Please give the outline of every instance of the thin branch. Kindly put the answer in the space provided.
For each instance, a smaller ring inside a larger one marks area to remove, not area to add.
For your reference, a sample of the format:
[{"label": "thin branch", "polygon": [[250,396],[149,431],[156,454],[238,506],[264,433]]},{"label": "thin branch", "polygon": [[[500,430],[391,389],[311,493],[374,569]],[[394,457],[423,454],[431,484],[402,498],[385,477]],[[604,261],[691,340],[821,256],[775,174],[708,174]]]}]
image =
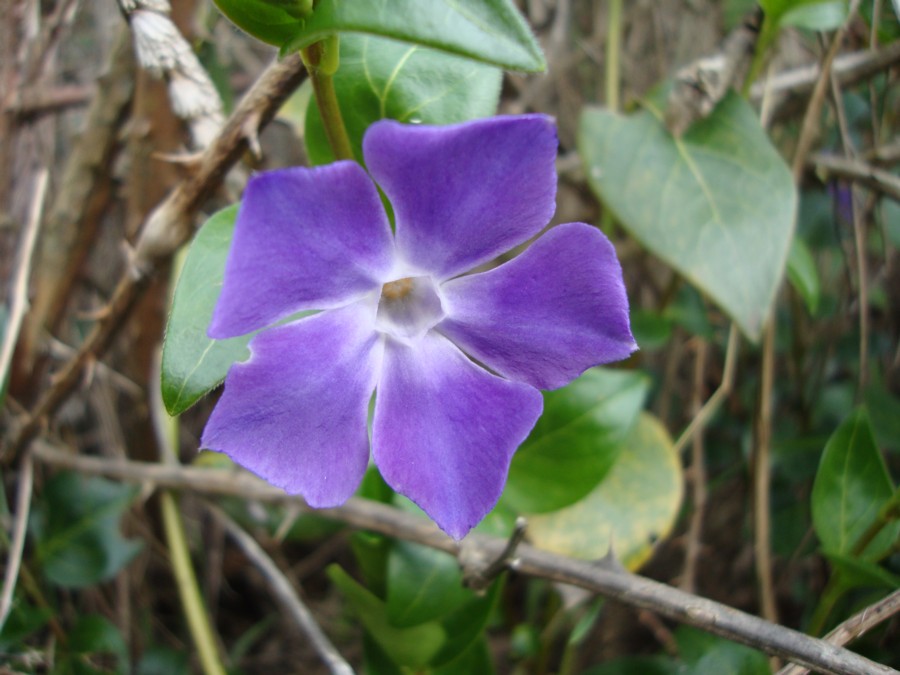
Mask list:
[{"label": "thin branch", "polygon": [[[691,595],[661,583],[627,572],[619,567],[572,559],[524,545],[517,549],[515,570],[524,574],[580,587],[641,609],[647,609],[729,639],[832,675],[899,675],[895,670],[823,641],[706,599]],[[153,464],[80,456],[59,450],[42,440],[32,446],[35,457],[46,463],[87,473],[162,487],[281,503],[304,504],[299,497],[289,495],[246,472]],[[458,556],[461,546],[427,520],[383,504],[359,498],[352,498],[341,507],[316,511],[317,515],[343,522],[355,527],[414,542]],[[467,546],[480,546],[485,559],[497,559],[507,545],[507,540],[473,533],[467,540]]]},{"label": "thin branch", "polygon": [[248,147],[248,139],[273,118],[282,103],[301,83],[305,71],[300,57],[295,54],[273,64],[263,73],[232,114],[210,147],[200,156],[195,173],[179,185],[149,216],[134,250],[129,268],[120,280],[109,303],[75,355],[55,377],[53,385],[44,392],[7,447],[2,460],[9,462],[34,438],[43,423],[75,389],[88,365],[106,350],[143,292],[155,270],[191,237],[194,216],[202,204],[220,185],[226,173]]},{"label": "thin branch", "polygon": [[229,535],[239,546],[250,561],[254,564],[264,577],[284,610],[294,621],[299,629],[308,639],[331,673],[335,675],[354,675],[354,671],[348,662],[343,658],[323,632],[308,609],[304,604],[287,578],[257,542],[223,512],[217,508],[210,505],[209,510],[223,526]]},{"label": "thin branch", "polygon": [[[867,50],[837,56],[832,65],[832,71],[842,86],[849,86],[881,72],[900,62],[900,42],[895,41],[885,48],[878,50]],[[767,88],[771,88],[773,94],[780,95],[788,94],[801,95],[810,93],[821,77],[821,67],[818,63],[782,72],[754,84],[750,93],[750,98],[755,101],[761,100]]]},{"label": "thin branch", "polygon": [[[838,645],[844,645],[860,637],[879,624],[889,619],[900,612],[900,590],[897,590],[854,615],[837,626],[822,639],[828,643]],[[808,668],[795,665],[790,665],[780,670],[776,675],[805,675],[810,672]]]},{"label": "thin branch", "polygon": [[896,201],[900,202],[900,177],[871,165],[861,160],[820,153],[815,153],[807,161],[809,166],[825,173],[827,177],[832,177],[844,178],[863,185],[868,188],[888,196]]},{"label": "thin branch", "polygon": [[[692,510],[686,538],[684,569],[680,585],[683,591],[694,593],[696,586],[697,564],[702,547],[703,526],[707,496],[707,477],[704,452],[703,433],[700,429],[693,437],[690,471],[692,502]],[[694,414],[698,414],[702,408],[703,382],[706,375],[706,363],[708,351],[708,343],[700,338],[696,345],[694,363],[694,377],[692,406]]]},{"label": "thin branch", "polygon": [[723,401],[730,393],[733,386],[737,357],[739,338],[739,333],[734,323],[730,328],[723,371],[722,380],[719,386],[702,407],[679,437],[674,446],[675,453],[679,455],[687,443],[693,439],[696,434],[700,433],[718,409]]},{"label": "thin branch", "polygon": [[770,494],[771,474],[770,458],[771,452],[773,400],[775,365],[775,315],[771,312],[763,330],[763,347],[760,380],[760,397],[755,449],[752,457],[753,499],[754,551],[757,578],[759,583],[759,597],[762,614],[768,621],[777,622],[777,609],[772,571],[771,550]]},{"label": "thin branch", "polygon": [[831,70],[838,51],[842,45],[844,36],[850,22],[855,16],[861,0],[852,0],[845,22],[836,30],[822,63],[817,80],[811,94],[804,117],[797,143],[792,165],[792,173],[796,184],[800,183],[806,161],[818,132],[821,109],[825,99],[827,88],[830,83]]},{"label": "thin branch", "polygon": [[0,596],[0,632],[3,627],[11,609],[16,585],[21,564],[30,509],[33,484],[33,459],[30,453],[25,453],[18,476],[18,487],[15,519],[13,525],[13,534],[6,563],[2,592]]},{"label": "thin branch", "polygon": [[32,260],[40,226],[49,176],[48,169],[42,168],[36,176],[34,190],[28,221],[23,230],[16,271],[3,342],[0,346],[0,386],[6,381],[19,334],[28,306],[28,289]]}]

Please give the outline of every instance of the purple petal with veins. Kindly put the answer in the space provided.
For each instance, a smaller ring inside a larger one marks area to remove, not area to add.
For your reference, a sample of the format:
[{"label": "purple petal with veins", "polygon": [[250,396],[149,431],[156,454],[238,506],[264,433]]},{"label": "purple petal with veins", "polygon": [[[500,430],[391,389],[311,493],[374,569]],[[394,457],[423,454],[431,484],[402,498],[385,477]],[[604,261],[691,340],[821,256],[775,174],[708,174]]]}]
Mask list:
[{"label": "purple petal with veins", "polygon": [[[250,342],[251,359],[233,366],[203,436],[203,446],[229,454],[235,461],[289,492],[302,494],[312,506],[335,506],[349,497],[359,484],[370,454],[366,424],[369,400],[376,389],[371,441],[373,458],[389,485],[419,504],[446,533],[459,540],[492,509],[503,490],[512,456],[540,416],[543,402],[538,388],[562,387],[591,366],[624,358],[634,350],[622,273],[612,245],[598,230],[578,222],[550,229],[517,257],[489,271],[460,276],[533,237],[546,226],[554,210],[556,135],[552,119],[541,115],[494,118],[445,127],[409,126],[386,120],[373,124],[362,143],[371,178],[357,165],[348,161],[314,169],[298,168],[261,174],[250,183],[237,219],[222,292],[208,333],[218,339],[259,329],[304,309],[324,310],[320,314],[263,331]],[[375,183],[390,200],[397,232],[392,234]]]}]

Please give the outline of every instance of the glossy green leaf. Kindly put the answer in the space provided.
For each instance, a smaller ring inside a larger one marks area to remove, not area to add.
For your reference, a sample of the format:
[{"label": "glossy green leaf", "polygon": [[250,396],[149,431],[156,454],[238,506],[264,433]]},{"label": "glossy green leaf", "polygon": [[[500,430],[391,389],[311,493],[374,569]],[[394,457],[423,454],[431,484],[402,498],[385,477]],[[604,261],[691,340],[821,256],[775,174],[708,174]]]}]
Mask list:
[{"label": "glossy green leaf", "polygon": [[854,558],[850,556],[824,551],[823,553],[839,576],[839,583],[844,589],[863,588],[885,588],[891,590],[900,589],[900,576],[892,573],[873,562]]},{"label": "glossy green leaf", "polygon": [[431,670],[432,675],[492,675],[495,671],[491,657],[491,653],[486,639],[482,636],[461,653],[457,653],[456,658],[446,664]]},{"label": "glossy green leaf", "polygon": [[[497,108],[502,72],[496,68],[423,47],[369,36],[348,35],[342,38],[340,48],[341,67],[334,77],[334,84],[346,128],[357,159],[362,160],[361,144],[364,133],[373,122],[383,118],[389,118],[411,123],[446,124],[492,115]],[[310,161],[315,164],[330,163],[334,160],[315,101],[311,101],[306,117],[305,140]]]},{"label": "glossy green leaf", "polygon": [[[774,21],[781,21],[787,16],[802,9],[818,5],[827,5],[836,4],[835,0],[759,0],[759,4],[763,9],[766,15]],[[845,0],[838,0],[837,4],[846,4]]]},{"label": "glossy green leaf", "polygon": [[846,20],[848,13],[848,3],[844,0],[826,0],[800,6],[786,12],[781,19],[781,26],[793,26],[810,30],[822,31],[833,30],[839,27]]},{"label": "glossy green leaf", "polygon": [[623,440],[634,424],[645,400],[649,384],[647,378],[638,372],[596,368],[588,371],[566,387],[544,393],[544,412],[530,435],[513,458],[507,483],[502,499],[507,506],[521,513],[540,513],[557,510],[574,503],[592,491],[615,463]]},{"label": "glossy green leaf", "polygon": [[234,362],[248,358],[247,344],[253,335],[242,336],[225,340],[212,340],[205,334],[222,286],[225,262],[232,238],[238,206],[234,205],[221,210],[208,219],[197,233],[189,249],[179,277],[167,326],[163,349],[161,383],[163,400],[169,414],[176,415],[186,410],[223,381],[228,370]]},{"label": "glossy green leaf", "polygon": [[599,485],[582,500],[562,510],[529,518],[529,538],[538,547],[565,555],[586,559],[598,559],[608,554],[611,545],[616,557],[631,570],[639,567],[649,555],[655,542],[668,534],[675,520],[682,497],[683,487],[680,459],[675,453],[671,439],[662,424],[649,413],[642,413],[631,432],[624,440],[622,450],[616,462]]},{"label": "glossy green leaf", "polygon": [[793,287],[803,299],[810,314],[815,316],[821,296],[821,289],[819,277],[814,258],[805,242],[796,236],[790,250],[787,266],[788,277]]},{"label": "glossy green leaf", "polygon": [[689,626],[679,626],[675,633],[681,659],[686,663],[677,672],[687,675],[707,675],[713,673],[717,675],[770,675],[771,671],[766,655],[761,652]]},{"label": "glossy green leaf", "polygon": [[293,51],[309,45],[335,33],[361,33],[421,45],[509,69],[530,72],[543,71],[546,65],[540,48],[527,24],[511,0],[369,0],[365,3],[354,0],[318,0],[313,15],[305,21],[300,31],[285,49]]},{"label": "glossy green leaf", "polygon": [[482,636],[486,625],[504,585],[505,576],[495,580],[482,596],[473,595],[472,599],[460,608],[441,620],[441,625],[448,638],[439,651],[432,659],[430,663],[432,667],[441,668],[452,663]]},{"label": "glossy green leaf", "polygon": [[582,115],[578,141],[590,185],[631,234],[693,283],[731,315],[747,336],[757,341],[783,274],[793,234],[797,198],[790,172],[759,123],[756,113],[738,94],[727,95],[710,116],[694,124],[681,138],[675,138],[664,128],[662,111],[651,101],[645,110],[627,117],[592,108]]},{"label": "glossy green leaf", "polygon": [[[881,508],[892,496],[894,489],[864,408],[859,408],[851,414],[830,438],[823,453],[813,486],[811,506],[813,525],[823,549],[836,554],[854,554],[861,536],[875,521]],[[862,553],[863,559],[877,559],[889,550],[900,533],[900,524],[896,522],[883,528]]]},{"label": "glossy green leaf", "polygon": [[64,472],[56,475],[45,485],[41,497],[36,504],[31,523],[31,533],[34,538],[36,556],[47,579],[58,586],[74,588],[95,584],[114,577],[142,548],[141,541],[124,539],[120,533],[120,520],[138,492],[138,487],[124,485],[99,478]]},{"label": "glossy green leaf", "polygon": [[385,603],[355,581],[338,566],[332,565],[327,570],[329,577],[351,604],[367,631],[383,651],[397,664],[415,669],[422,669],[437,655],[447,638],[445,631],[439,624],[432,622],[408,628],[397,628],[390,623]]},{"label": "glossy green leaf", "polygon": [[388,576],[386,606],[388,618],[393,625],[401,628],[413,626],[444,617],[473,598],[473,594],[462,585],[462,576],[457,559],[443,552],[406,542],[398,541],[393,546],[388,557]]},{"label": "glossy green leaf", "polygon": [[219,10],[236,25],[249,34],[264,42],[280,46],[294,39],[302,29],[302,13],[304,0],[214,0]]}]

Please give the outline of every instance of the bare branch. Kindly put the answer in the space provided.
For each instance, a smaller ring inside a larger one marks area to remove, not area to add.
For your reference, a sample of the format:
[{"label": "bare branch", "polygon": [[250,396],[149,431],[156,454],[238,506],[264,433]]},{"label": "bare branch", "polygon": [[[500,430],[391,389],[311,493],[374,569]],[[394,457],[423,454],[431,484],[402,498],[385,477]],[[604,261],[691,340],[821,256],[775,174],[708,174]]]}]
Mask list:
[{"label": "bare branch", "polygon": [[218,508],[210,507],[212,513],[243,551],[247,557],[263,575],[285,611],[295,622],[299,628],[306,636],[329,670],[335,675],[354,675],[354,670],[342,657],[318,625],[309,610],[304,604],[289,581],[273,561],[253,538]]},{"label": "bare branch", "polygon": [[[618,568],[569,558],[524,545],[517,548],[515,571],[520,573],[576,586],[617,600],[631,606],[656,612],[676,621],[688,624],[822,672],[835,675],[899,675],[897,671],[839,647],[704,598],[698,597]],[[59,450],[41,440],[32,447],[35,457],[46,463],[83,472],[160,487],[188,490],[208,494],[238,496],[245,499],[302,505],[302,498],[292,496],[246,472],[163,465],[80,456]],[[316,510],[318,515],[340,521],[356,527],[415,542],[459,557],[461,545],[443,533],[430,521],[383,504],[359,498],[353,498],[339,508]],[[509,542],[504,539],[471,533],[466,540],[466,547],[480,549],[482,560],[500,559]]]}]

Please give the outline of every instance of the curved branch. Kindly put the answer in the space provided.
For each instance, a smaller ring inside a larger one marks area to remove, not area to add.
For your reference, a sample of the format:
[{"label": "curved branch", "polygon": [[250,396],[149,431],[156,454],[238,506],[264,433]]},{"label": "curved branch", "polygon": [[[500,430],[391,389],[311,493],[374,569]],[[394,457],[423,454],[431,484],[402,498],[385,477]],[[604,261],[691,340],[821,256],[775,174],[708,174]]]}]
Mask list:
[{"label": "curved branch", "polygon": [[[616,565],[577,560],[524,545],[518,547],[515,559],[509,565],[520,573],[576,586],[620,601],[631,606],[654,611],[676,621],[688,624],[822,672],[837,675],[899,675],[897,671],[827,642],[629,572]],[[59,450],[43,441],[34,444],[34,457],[46,463],[82,472],[161,487],[194,491],[207,494],[238,496],[246,499],[304,505],[301,498],[289,495],[247,472],[164,465],[80,456]],[[352,498],[342,507],[315,511],[318,515],[340,521],[355,527],[418,543],[459,557],[461,545],[442,532],[430,521],[383,504],[360,498]],[[480,549],[483,560],[498,560],[508,543],[504,539],[471,533],[464,542],[467,550]]]}]

